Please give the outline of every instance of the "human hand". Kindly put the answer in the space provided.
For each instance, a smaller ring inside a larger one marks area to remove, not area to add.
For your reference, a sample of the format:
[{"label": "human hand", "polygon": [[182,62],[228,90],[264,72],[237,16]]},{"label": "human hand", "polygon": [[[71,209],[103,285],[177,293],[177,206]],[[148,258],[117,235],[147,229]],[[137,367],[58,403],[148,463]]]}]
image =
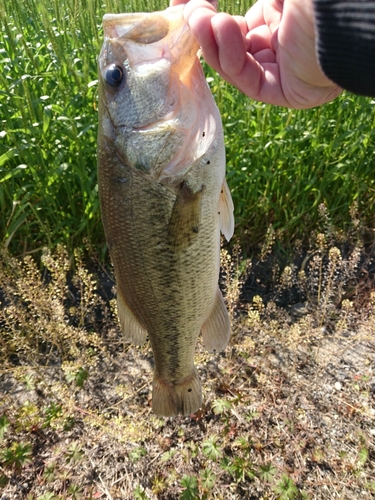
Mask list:
[{"label": "human hand", "polygon": [[[315,45],[314,17],[312,0],[258,0],[244,16],[234,16],[224,13],[217,13],[211,4],[204,0],[190,0],[184,9],[184,14],[194,35],[201,47],[206,62],[211,66],[225,79],[251,98],[262,102],[299,109],[317,106],[332,100],[340,94],[342,89],[326,77],[319,66],[316,54]],[[186,3],[182,0],[171,0],[171,5]]]}]

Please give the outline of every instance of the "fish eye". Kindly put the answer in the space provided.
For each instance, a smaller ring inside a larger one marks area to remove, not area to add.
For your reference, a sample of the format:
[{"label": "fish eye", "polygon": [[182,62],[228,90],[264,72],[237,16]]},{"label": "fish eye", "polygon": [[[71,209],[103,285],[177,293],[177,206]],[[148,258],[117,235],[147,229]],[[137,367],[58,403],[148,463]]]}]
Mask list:
[{"label": "fish eye", "polygon": [[124,77],[124,73],[122,68],[119,66],[115,64],[110,64],[112,65],[108,66],[105,72],[105,79],[108,84],[114,87],[118,87],[122,82]]}]

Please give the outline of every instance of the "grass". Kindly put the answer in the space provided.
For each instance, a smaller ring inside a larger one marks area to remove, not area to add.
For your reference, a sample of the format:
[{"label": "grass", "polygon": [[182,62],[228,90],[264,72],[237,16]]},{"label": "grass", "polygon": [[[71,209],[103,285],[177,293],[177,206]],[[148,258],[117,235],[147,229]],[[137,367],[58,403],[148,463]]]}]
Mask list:
[{"label": "grass", "polygon": [[[237,233],[245,247],[249,237],[251,243],[263,242],[267,228],[271,225],[284,245],[288,241],[305,238],[312,230],[316,230],[320,217],[318,207],[324,203],[335,225],[345,231],[350,223],[350,207],[357,201],[359,211],[369,227],[373,227],[374,199],[374,182],[372,172],[375,163],[374,138],[375,101],[346,94],[334,102],[313,110],[295,111],[258,104],[248,100],[238,92],[231,90],[223,95],[222,113],[227,143],[228,180],[230,184],[236,209]],[[240,137],[238,131],[240,122],[242,130]]]},{"label": "grass", "polygon": [[[0,7],[1,24],[0,51],[3,70],[0,77],[0,240],[16,255],[39,251],[45,246],[54,247],[61,242],[72,252],[75,247],[86,247],[104,254],[106,250],[100,219],[96,174],[97,95],[97,59],[102,41],[101,18],[105,11],[136,11],[161,9],[167,5],[162,2],[108,2],[105,6],[96,0],[79,1],[73,0],[42,2],[30,0],[26,2],[3,2]],[[220,109],[224,125],[227,149],[228,180],[234,200],[236,215],[236,233],[244,249],[251,250],[264,243],[268,228],[272,227],[278,240],[286,247],[314,231],[319,220],[318,205],[324,202],[335,225],[345,231],[350,223],[350,211],[353,201],[357,203],[359,212],[369,230],[374,228],[374,168],[375,100],[345,94],[334,102],[313,110],[296,111],[255,103],[224,82],[209,68],[205,67],[207,77]],[[231,12],[245,12],[245,2],[221,2],[221,9]]]},{"label": "grass", "polygon": [[7,2],[1,11],[2,27],[1,47],[4,69],[0,78],[1,92],[1,116],[3,135],[0,159],[1,176],[0,189],[0,205],[2,213],[2,234],[5,245],[21,252],[37,250],[43,245],[53,246],[62,241],[71,247],[84,240],[90,241],[95,228],[99,225],[95,151],[96,143],[96,121],[95,117],[96,99],[96,62],[94,54],[99,46],[98,26],[95,3],[89,2],[88,9],[81,8],[77,11],[78,4],[69,1],[61,10],[58,3]]}]

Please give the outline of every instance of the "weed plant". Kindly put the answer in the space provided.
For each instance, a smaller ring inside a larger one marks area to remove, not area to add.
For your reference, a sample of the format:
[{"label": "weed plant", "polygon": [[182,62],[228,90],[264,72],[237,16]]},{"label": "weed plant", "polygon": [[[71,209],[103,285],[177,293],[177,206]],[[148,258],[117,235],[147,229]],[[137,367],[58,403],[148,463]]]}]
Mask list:
[{"label": "weed plant", "polygon": [[[74,248],[84,246],[106,252],[99,211],[96,170],[97,99],[97,59],[102,42],[101,18],[105,12],[136,11],[151,11],[165,8],[168,2],[139,0],[101,3],[96,0],[28,1],[21,2],[0,2],[0,49],[2,69],[0,80],[0,240],[16,255],[39,251],[45,246],[54,247],[61,242],[72,253]],[[319,219],[318,207],[322,202],[326,205],[336,226],[345,230],[350,223],[350,207],[356,200],[361,217],[369,228],[374,228],[374,163],[375,106],[373,100],[345,94],[334,102],[313,110],[294,111],[253,102],[221,79],[205,65],[207,78],[222,115],[227,149],[228,180],[234,200],[236,214],[236,231],[244,251],[263,243],[268,229],[272,227],[278,239],[286,246],[297,239],[303,239],[314,230]],[[220,9],[243,14],[249,6],[249,2],[228,0],[220,3]]]},{"label": "weed plant", "polygon": [[[67,362],[72,359],[79,359],[88,348],[92,352],[101,345],[97,332],[100,323],[104,322],[110,313],[97,291],[95,278],[83,267],[80,253],[76,252],[76,264],[78,268],[73,278],[69,279],[69,270],[70,262],[66,250],[58,246],[53,257],[47,248],[42,255],[44,270],[42,276],[37,264],[31,256],[26,256],[21,263],[3,251],[0,260],[1,292],[4,298],[0,307],[0,332],[1,336],[0,357],[1,366],[5,366],[10,359],[17,364],[53,365]],[[79,369],[74,376],[79,386],[84,380],[85,372]]]}]

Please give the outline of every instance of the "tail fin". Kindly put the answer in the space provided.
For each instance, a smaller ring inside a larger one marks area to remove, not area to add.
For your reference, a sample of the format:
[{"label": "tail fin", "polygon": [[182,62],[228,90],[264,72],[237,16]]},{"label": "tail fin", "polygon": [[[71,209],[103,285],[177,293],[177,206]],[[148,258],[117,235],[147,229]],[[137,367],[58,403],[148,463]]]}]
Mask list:
[{"label": "tail fin", "polygon": [[153,383],[152,408],[155,414],[162,416],[175,416],[179,414],[186,415],[193,413],[201,407],[202,401],[201,386],[199,376],[195,366],[190,376],[181,381],[176,384],[161,378],[155,375]]}]

